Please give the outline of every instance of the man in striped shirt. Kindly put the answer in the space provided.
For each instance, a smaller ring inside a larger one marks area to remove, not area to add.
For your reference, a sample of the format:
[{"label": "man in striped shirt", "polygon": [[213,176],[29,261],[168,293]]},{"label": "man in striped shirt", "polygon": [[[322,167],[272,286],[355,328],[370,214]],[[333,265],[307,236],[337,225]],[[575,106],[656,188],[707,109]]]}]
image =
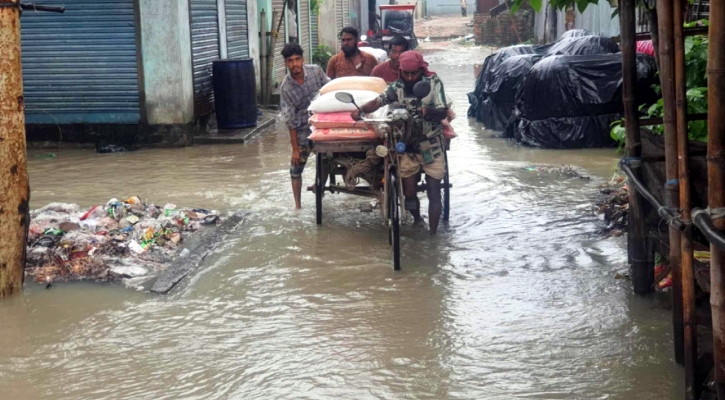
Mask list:
[{"label": "man in striped shirt", "polygon": [[289,129],[292,152],[290,171],[292,186],[296,209],[301,209],[301,194],[302,180],[301,176],[310,153],[310,148],[308,138],[311,133],[311,129],[308,120],[308,107],[321,88],[330,80],[318,65],[304,65],[303,49],[297,43],[288,43],[281,52],[289,72],[280,86],[281,112],[281,118]]}]

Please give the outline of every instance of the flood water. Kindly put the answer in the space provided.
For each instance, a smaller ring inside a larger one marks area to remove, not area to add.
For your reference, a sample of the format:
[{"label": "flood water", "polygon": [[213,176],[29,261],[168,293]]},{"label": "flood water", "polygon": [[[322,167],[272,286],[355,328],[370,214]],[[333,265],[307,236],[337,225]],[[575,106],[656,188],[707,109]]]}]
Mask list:
[{"label": "flood water", "polygon": [[[670,312],[651,298],[636,298],[627,282],[613,279],[616,272],[625,269],[626,253],[623,239],[599,239],[592,204],[598,186],[614,173],[617,156],[613,150],[550,151],[517,147],[466,119],[467,93],[473,86],[473,63],[484,59],[475,49],[430,53],[431,68],[441,75],[459,116],[453,124],[459,134],[449,155],[453,187],[451,220],[433,240],[424,230],[404,225],[402,232],[403,271],[393,272],[387,233],[378,214],[358,211],[362,198],[328,194],[324,200],[324,225],[315,225],[313,195],[303,193],[303,211],[294,211],[288,177],[289,139],[282,126],[245,145],[205,146],[102,155],[82,150],[58,150],[56,159],[29,157],[33,208],[55,201],[75,202],[85,206],[106,202],[109,198],[136,195],[158,204],[252,211],[248,221],[198,271],[167,297],[131,291],[118,286],[87,284],[57,284],[48,290],[29,281],[23,295],[0,303],[0,399],[642,399],[680,399],[682,374],[673,361]],[[556,166],[569,163],[583,169],[591,181],[525,169],[532,164]],[[306,185],[313,181],[313,162],[304,175]]]}]

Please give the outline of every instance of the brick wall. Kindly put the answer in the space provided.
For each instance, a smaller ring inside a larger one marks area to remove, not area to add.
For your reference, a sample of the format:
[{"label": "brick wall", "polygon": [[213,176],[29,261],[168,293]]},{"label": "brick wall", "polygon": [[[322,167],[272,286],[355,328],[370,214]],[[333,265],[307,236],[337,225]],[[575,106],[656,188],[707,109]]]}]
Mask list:
[{"label": "brick wall", "polygon": [[505,46],[517,44],[528,41],[533,38],[534,19],[534,13],[530,11],[524,11],[513,14],[513,23],[511,16],[507,13],[502,13],[492,18],[488,13],[474,13],[474,28],[475,40],[477,45],[486,45]]}]

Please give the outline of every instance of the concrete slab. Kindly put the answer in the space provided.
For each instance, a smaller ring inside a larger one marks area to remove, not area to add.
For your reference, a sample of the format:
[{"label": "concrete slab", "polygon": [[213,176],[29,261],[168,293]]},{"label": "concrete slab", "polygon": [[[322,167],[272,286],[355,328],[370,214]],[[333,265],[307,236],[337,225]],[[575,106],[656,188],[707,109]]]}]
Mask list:
[{"label": "concrete slab", "polygon": [[176,259],[168,269],[161,274],[151,288],[151,292],[159,294],[166,294],[170,291],[180,282],[202,263],[205,258],[214,251],[217,246],[231,233],[243,224],[245,218],[248,213],[241,211],[230,216],[219,226],[215,229],[210,229],[204,232],[202,232],[197,244],[186,257]]},{"label": "concrete slab", "polygon": [[278,116],[277,112],[265,111],[263,115],[259,120],[257,126],[248,128],[227,130],[223,129],[218,129],[202,135],[194,137],[194,144],[242,144],[248,141],[270,127],[273,126]]}]

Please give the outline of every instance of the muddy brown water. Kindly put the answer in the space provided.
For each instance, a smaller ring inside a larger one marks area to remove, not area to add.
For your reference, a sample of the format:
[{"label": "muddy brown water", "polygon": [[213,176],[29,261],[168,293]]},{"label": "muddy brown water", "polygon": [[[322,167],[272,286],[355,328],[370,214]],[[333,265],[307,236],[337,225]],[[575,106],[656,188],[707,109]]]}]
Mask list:
[{"label": "muddy brown water", "polygon": [[[613,173],[617,157],[612,150],[550,151],[523,148],[496,138],[466,117],[466,92],[471,90],[476,49],[431,54],[432,67],[442,76],[460,117],[453,124],[459,135],[450,154],[453,187],[451,221],[435,239],[408,225],[402,229],[403,271],[392,272],[387,234],[378,215],[358,212],[361,197],[326,196],[324,225],[316,226],[312,194],[303,194],[303,211],[293,211],[288,179],[289,143],[282,127],[245,145],[206,146],[102,155],[82,150],[59,150],[57,159],[29,158],[34,209],[52,201],[76,202],[88,207],[115,197],[137,195],[154,202],[228,210],[249,209],[252,213],[245,226],[169,297],[133,292],[114,285],[58,284],[49,290],[30,282],[23,295],[0,304],[0,399],[263,399],[671,399],[680,398],[682,375],[673,362],[670,313],[653,299],[633,297],[628,282],[613,279],[627,261],[622,239],[600,239],[594,233],[599,225],[590,205],[598,185]],[[592,181],[524,169],[530,165],[572,164],[584,169]],[[313,168],[304,175],[311,182]]]}]

